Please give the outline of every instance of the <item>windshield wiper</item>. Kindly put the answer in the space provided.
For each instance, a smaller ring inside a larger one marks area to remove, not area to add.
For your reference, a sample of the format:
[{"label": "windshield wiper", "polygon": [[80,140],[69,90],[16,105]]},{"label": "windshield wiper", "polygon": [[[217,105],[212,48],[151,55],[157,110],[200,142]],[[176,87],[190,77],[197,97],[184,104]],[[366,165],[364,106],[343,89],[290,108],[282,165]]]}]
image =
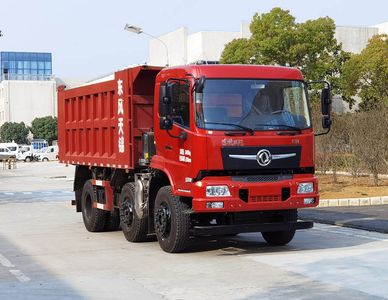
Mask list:
[{"label": "windshield wiper", "polygon": [[274,128],[282,126],[287,128],[288,129],[295,131],[298,131],[299,133],[303,133],[302,132],[301,128],[297,127],[284,124],[255,124],[255,126],[262,126],[273,127],[275,131],[276,129]]},{"label": "windshield wiper", "polygon": [[254,135],[254,131],[253,129],[242,125],[231,123],[215,122],[205,122],[205,126],[207,124],[224,125],[231,126],[236,126],[234,127],[239,128],[244,131],[248,132],[252,135]]}]

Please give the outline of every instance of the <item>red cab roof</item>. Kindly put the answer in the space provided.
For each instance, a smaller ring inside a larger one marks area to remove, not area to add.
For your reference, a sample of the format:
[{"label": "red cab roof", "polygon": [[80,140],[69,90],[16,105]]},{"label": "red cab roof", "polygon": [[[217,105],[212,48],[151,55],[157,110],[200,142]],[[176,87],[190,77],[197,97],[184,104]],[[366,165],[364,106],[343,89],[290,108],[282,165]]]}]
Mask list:
[{"label": "red cab roof", "polygon": [[[167,68],[162,71],[168,78],[168,70],[174,70],[181,69],[197,78],[203,76],[210,78],[241,78],[274,79],[299,80],[303,80],[303,75],[299,69],[295,68],[276,66],[247,65],[228,65],[217,64],[213,65],[191,65]],[[163,81],[165,76],[161,76]]]}]

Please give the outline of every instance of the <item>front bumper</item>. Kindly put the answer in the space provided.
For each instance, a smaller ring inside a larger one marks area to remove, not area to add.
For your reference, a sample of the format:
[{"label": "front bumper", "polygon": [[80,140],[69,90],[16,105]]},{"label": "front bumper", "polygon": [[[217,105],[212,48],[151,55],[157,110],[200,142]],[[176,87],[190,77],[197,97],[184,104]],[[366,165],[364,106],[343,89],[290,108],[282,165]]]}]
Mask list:
[{"label": "front bumper", "polygon": [[[317,182],[315,176],[308,174],[296,174],[290,179],[282,180],[274,182],[245,182],[232,180],[231,176],[219,177],[206,177],[201,181],[194,183],[193,193],[192,208],[194,212],[228,212],[249,211],[272,210],[285,210],[312,207],[319,205],[319,198]],[[206,186],[227,185],[229,189],[231,196],[223,197],[206,197]],[[307,194],[297,194],[298,184],[304,182],[314,182],[314,192]],[[209,202],[223,202],[223,208],[208,208],[206,204]],[[314,203],[308,204],[304,204],[304,198],[314,198]]]}]

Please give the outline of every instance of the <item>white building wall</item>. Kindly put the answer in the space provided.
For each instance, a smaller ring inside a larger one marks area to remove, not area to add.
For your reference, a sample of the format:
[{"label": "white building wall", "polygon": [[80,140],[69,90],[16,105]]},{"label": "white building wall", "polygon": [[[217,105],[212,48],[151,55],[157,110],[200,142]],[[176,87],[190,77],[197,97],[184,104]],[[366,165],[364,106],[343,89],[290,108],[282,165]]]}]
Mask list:
[{"label": "white building wall", "polygon": [[190,62],[195,62],[199,57],[203,57],[204,56],[203,49],[203,41],[201,32],[200,32],[189,35],[187,38],[187,59],[186,64]]},{"label": "white building wall", "polygon": [[6,122],[23,122],[27,125],[31,125],[32,120],[37,117],[53,116],[57,116],[57,108],[56,85],[55,80],[41,81],[29,81],[5,80],[0,82],[0,126]]},{"label": "white building wall", "polygon": [[[182,65],[186,64],[187,58],[187,30],[184,26],[174,31],[159,37],[159,39],[162,40],[167,47],[168,51],[168,60],[170,66]],[[150,65],[161,66],[165,66],[167,63],[167,57],[166,48],[160,40],[156,39],[152,39],[149,44],[149,55]]]},{"label": "white building wall", "polygon": [[364,49],[367,44],[369,39],[375,35],[379,33],[378,28],[370,27],[354,27],[336,26],[335,37],[337,41],[341,43],[344,50],[354,53],[360,53]]},{"label": "white building wall", "polygon": [[383,23],[372,26],[375,27],[378,29],[378,33],[381,34],[388,34],[388,22]]},{"label": "white building wall", "polygon": [[218,61],[226,44],[233,40],[241,37],[240,32],[222,32],[208,31],[204,31],[191,35],[196,37],[191,39],[191,43],[188,43],[188,51],[193,50],[190,52],[188,52],[188,64],[199,60]]},{"label": "white building wall", "polygon": [[177,30],[161,36],[156,39],[152,39],[149,44],[149,65],[155,65],[162,66],[166,65],[166,51],[164,46],[158,39],[162,40],[168,48],[169,60],[169,66],[183,65],[200,60],[219,60],[220,57],[225,45],[235,38],[248,37],[247,28],[249,30],[249,23],[242,23],[240,32],[201,31],[190,35],[185,27],[180,28]]},{"label": "white building wall", "polygon": [[252,22],[248,21],[242,21],[240,25],[240,30],[242,39],[243,38],[247,38],[248,40],[251,36],[252,35],[250,31],[250,23]]}]

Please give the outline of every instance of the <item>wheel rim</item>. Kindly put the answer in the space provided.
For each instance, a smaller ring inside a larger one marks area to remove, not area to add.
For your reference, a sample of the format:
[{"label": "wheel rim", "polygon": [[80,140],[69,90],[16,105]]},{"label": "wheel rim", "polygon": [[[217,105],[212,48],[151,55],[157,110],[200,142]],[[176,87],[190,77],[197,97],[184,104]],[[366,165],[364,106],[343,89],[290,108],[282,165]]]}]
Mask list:
[{"label": "wheel rim", "polygon": [[125,198],[123,208],[122,206],[121,222],[126,225],[129,226],[131,226],[133,222],[134,214],[134,208],[132,203],[129,198]]},{"label": "wheel rim", "polygon": [[171,228],[171,211],[167,203],[163,202],[160,206],[156,211],[155,218],[155,227],[157,232],[162,238],[166,238],[169,236]]}]

